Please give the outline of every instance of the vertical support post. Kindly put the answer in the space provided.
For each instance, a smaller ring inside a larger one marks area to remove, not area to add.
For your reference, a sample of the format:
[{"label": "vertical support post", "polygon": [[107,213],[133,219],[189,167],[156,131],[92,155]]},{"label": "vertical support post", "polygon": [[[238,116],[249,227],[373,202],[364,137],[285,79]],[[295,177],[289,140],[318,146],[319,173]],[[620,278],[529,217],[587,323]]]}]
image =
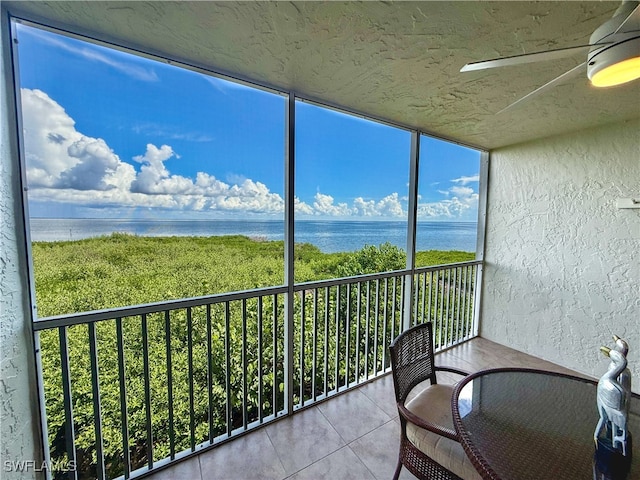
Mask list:
[{"label": "vertical support post", "polygon": [[418,180],[420,137],[419,132],[412,130],[411,135],[410,168],[409,177],[408,225],[407,236],[407,262],[406,267],[409,272],[406,277],[406,287],[404,291],[404,307],[403,314],[402,331],[406,330],[411,327],[412,309],[412,301],[414,293],[414,284],[413,279],[415,268],[415,254],[417,219],[417,210]]},{"label": "vertical support post", "polygon": [[[476,259],[484,261],[487,211],[487,202],[489,183],[490,154],[485,151],[481,153],[480,167],[479,190],[478,221],[476,251]],[[478,336],[480,332],[481,310],[481,301],[483,286],[482,278],[483,276],[484,263],[477,266],[475,279],[474,292],[473,315],[473,336]]]},{"label": "vertical support post", "polygon": [[[23,129],[21,109],[17,30],[6,5],[0,5],[0,122],[0,222],[4,233],[0,239],[0,249],[3,253],[3,265],[0,287],[4,292],[5,285],[11,285],[11,294],[0,297],[0,311],[16,309],[16,316],[9,322],[3,321],[0,330],[3,340],[0,358],[4,369],[5,365],[18,366],[15,388],[7,387],[9,391],[3,391],[3,407],[14,410],[16,422],[25,426],[23,434],[24,441],[6,445],[2,453],[4,460],[34,459],[38,465],[51,463],[45,405],[45,400],[39,332],[34,331],[33,324],[37,317],[30,234],[28,226],[29,213],[23,136],[19,134]],[[11,422],[0,423],[2,435],[7,432]],[[21,308],[28,300],[31,307],[30,312]],[[48,468],[41,477],[52,478],[51,472]],[[69,478],[77,478],[76,472],[69,472]],[[5,352],[13,353],[5,358]],[[33,335],[24,334],[30,331]]]},{"label": "vertical support post", "polygon": [[285,172],[284,187],[285,207],[284,218],[285,230],[284,234],[285,242],[285,283],[287,290],[285,305],[284,346],[284,390],[285,402],[284,409],[287,414],[293,413],[294,383],[294,294],[294,244],[295,240],[294,229],[295,185],[295,98],[294,92],[289,92],[286,106],[285,127],[286,131],[285,142],[286,147],[285,160]]}]

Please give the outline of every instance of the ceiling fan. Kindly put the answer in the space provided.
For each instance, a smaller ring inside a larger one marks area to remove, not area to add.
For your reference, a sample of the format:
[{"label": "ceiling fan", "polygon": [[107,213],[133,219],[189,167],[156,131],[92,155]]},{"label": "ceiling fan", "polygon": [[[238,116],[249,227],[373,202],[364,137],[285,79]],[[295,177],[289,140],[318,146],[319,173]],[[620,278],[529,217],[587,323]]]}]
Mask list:
[{"label": "ceiling fan", "polygon": [[467,64],[459,71],[464,72],[488,69],[563,58],[582,52],[588,52],[586,61],[559,76],[496,113],[501,113],[547,90],[580,72],[585,65],[587,66],[587,75],[593,86],[604,87],[619,85],[640,78],[640,1],[623,1],[610,20],[601,25],[590,37],[589,44],[486,60]]}]

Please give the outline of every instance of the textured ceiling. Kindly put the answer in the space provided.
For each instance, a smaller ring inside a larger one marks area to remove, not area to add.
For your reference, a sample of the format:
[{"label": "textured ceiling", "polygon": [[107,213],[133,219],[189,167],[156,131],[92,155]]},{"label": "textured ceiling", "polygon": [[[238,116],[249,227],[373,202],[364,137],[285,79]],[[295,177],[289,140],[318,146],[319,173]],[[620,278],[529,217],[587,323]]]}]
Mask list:
[{"label": "textured ceiling", "polygon": [[579,54],[567,59],[462,74],[458,71],[466,62],[587,43],[592,32],[613,15],[620,2],[212,2],[21,2],[3,1],[9,12],[105,40],[294,92],[300,95],[488,149],[623,120],[640,117],[640,80],[610,90],[590,87],[585,72],[507,112],[496,115],[497,111],[586,59]]}]

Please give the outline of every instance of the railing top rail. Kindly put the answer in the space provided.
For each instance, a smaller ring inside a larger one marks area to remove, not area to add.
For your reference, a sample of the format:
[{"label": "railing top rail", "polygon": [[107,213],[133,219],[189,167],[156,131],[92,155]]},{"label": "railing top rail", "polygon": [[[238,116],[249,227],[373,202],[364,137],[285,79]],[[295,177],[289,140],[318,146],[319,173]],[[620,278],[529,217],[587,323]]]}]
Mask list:
[{"label": "railing top rail", "polygon": [[448,269],[469,266],[480,265],[484,262],[481,260],[474,260],[470,261],[458,262],[455,263],[436,265],[424,267],[419,267],[415,268],[415,273],[421,273],[440,270],[444,270]]},{"label": "railing top rail", "polygon": [[180,299],[157,302],[133,306],[121,307],[70,314],[61,315],[41,318],[33,322],[34,330],[37,331],[60,327],[94,322],[161,312],[224,302],[286,293],[286,286],[277,286],[236,292],[203,296],[184,299]]},{"label": "railing top rail", "polygon": [[[294,291],[299,291],[338,285],[349,284],[394,277],[410,274],[412,272],[408,269],[370,274],[366,274],[355,276],[299,283],[294,286]],[[482,260],[468,261],[422,267],[415,268],[414,273],[420,273],[469,266],[478,265],[482,264]]]},{"label": "railing top rail", "polygon": [[397,271],[384,272],[372,274],[366,274],[348,277],[337,278],[305,282],[294,285],[294,291],[308,290],[325,287],[329,287],[339,285],[358,283],[369,281],[402,276],[410,273],[410,270],[395,270]]}]

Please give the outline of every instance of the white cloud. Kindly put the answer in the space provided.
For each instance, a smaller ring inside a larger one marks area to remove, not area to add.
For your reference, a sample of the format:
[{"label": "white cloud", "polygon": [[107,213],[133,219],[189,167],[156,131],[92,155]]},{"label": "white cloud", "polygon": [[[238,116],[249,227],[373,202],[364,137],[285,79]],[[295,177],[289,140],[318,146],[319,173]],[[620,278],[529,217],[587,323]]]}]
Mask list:
[{"label": "white cloud", "polygon": [[296,196],[295,201],[295,213],[301,215],[313,215],[314,211],[312,207],[298,198]]},{"label": "white cloud", "polygon": [[142,122],[132,126],[132,131],[137,134],[156,137],[160,137],[167,141],[173,140],[193,142],[210,142],[215,139],[212,135],[198,131],[185,131],[178,125],[166,125],[155,122]]},{"label": "white cloud", "polygon": [[419,203],[417,208],[418,216],[423,218],[428,217],[434,219],[448,219],[450,220],[463,218],[469,220],[475,220],[475,215],[478,205],[478,195],[471,187],[465,187],[453,186],[447,191],[439,193],[444,194],[449,198],[436,202]]},{"label": "white cloud", "polygon": [[337,205],[333,204],[334,200],[332,196],[323,194],[317,191],[313,205],[314,210],[317,215],[338,216],[347,216],[351,215],[352,211],[346,203],[340,203]]},{"label": "white cloud", "polygon": [[466,198],[471,196],[474,194],[474,190],[472,188],[468,187],[464,187],[454,186],[449,191],[449,192],[458,197]]},{"label": "white cloud", "polygon": [[110,189],[128,187],[135,174],[133,167],[121,161],[102,139],[97,139],[83,135],[75,129],[75,123],[65,110],[45,93],[39,90],[21,89],[23,112],[24,132],[27,166],[27,176],[30,188],[47,187],[63,189],[106,191]]},{"label": "white cloud", "polygon": [[163,162],[175,156],[175,153],[171,147],[167,145],[163,145],[159,148],[151,144],[147,144],[146,154],[134,157],[134,160],[143,164],[136,179],[131,185],[131,191],[136,193],[153,194],[186,194],[195,193],[193,190],[194,185],[191,179],[178,175],[171,175],[165,166]]},{"label": "white cloud", "polygon": [[462,185],[467,185],[468,183],[477,182],[479,181],[479,175],[475,174],[477,175],[469,176],[463,176],[456,179],[450,180],[454,183],[458,183]]},{"label": "white cloud", "polygon": [[388,217],[406,217],[406,213],[402,206],[398,193],[393,193],[377,202],[373,200],[365,200],[361,197],[355,198],[352,212],[353,210],[354,215],[366,217],[377,217],[381,216]]}]

